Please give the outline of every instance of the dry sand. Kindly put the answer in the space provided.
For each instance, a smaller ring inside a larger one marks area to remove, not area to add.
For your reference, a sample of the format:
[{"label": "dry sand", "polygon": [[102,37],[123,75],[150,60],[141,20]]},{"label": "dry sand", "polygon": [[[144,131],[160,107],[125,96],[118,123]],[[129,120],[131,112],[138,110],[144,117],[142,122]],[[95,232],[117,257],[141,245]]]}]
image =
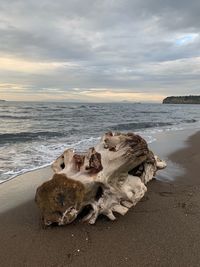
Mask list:
[{"label": "dry sand", "polygon": [[148,184],[148,192],[140,203],[134,208],[130,210],[126,216],[119,216],[115,222],[108,221],[105,217],[99,218],[94,226],[78,222],[64,227],[50,227],[46,230],[42,229],[39,223],[37,208],[33,200],[34,193],[38,183],[48,178],[51,174],[49,169],[32,172],[0,185],[0,235],[1,239],[0,256],[0,267],[31,266],[37,267],[44,266],[82,266],[86,267],[105,266],[172,266],[188,267],[200,266],[200,176],[199,172],[200,156],[200,131],[187,140],[187,146],[171,155],[170,160],[184,167],[185,173],[174,181],[168,182],[154,180]]}]

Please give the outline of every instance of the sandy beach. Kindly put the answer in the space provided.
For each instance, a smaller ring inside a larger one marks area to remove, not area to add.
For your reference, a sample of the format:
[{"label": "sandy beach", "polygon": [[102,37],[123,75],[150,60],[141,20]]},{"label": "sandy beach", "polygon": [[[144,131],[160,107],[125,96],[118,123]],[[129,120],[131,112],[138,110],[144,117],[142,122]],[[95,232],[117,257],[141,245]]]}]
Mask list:
[{"label": "sandy beach", "polygon": [[[0,266],[4,267],[13,266],[25,266],[29,267],[52,266],[85,266],[104,266],[108,267],[121,266],[173,266],[188,267],[200,266],[200,177],[198,168],[200,156],[200,131],[189,137],[183,147],[183,143],[188,133],[180,132],[160,136],[160,146],[157,142],[153,146],[158,148],[159,156],[163,156],[165,151],[173,151],[166,159],[170,162],[168,174],[176,175],[170,168],[176,167],[181,169],[180,176],[178,171],[175,179],[167,180],[162,178],[162,174],[158,174],[159,180],[154,180],[148,184],[148,192],[142,200],[124,216],[118,216],[117,220],[112,222],[103,217],[99,218],[94,226],[89,225],[77,221],[65,227],[50,227],[44,230],[40,225],[38,211],[34,201],[35,189],[44,181],[51,177],[51,169],[47,168],[28,173],[0,185],[0,235],[1,239],[0,258]],[[175,151],[169,149],[169,144],[173,147],[171,140],[175,143],[182,139],[179,150]]]}]

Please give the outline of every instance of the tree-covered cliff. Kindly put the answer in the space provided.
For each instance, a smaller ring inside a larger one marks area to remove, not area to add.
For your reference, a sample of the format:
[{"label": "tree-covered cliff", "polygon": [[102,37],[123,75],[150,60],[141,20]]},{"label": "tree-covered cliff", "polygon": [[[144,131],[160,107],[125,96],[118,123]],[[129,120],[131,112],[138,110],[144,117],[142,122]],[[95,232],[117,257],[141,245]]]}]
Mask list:
[{"label": "tree-covered cliff", "polygon": [[172,96],[168,97],[163,100],[163,104],[200,104],[200,95],[198,96],[191,95],[189,96]]}]

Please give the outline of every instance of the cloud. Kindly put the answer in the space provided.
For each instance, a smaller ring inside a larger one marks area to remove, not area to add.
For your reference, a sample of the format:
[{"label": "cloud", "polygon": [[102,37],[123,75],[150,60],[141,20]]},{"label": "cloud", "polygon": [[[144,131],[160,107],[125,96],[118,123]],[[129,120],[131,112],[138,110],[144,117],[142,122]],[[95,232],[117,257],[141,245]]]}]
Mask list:
[{"label": "cloud", "polygon": [[[0,5],[0,84],[17,84],[23,87],[23,93],[13,89],[12,98],[28,99],[32,96],[40,95],[45,100],[54,98],[59,100],[63,98],[81,100],[102,101],[108,99],[117,101],[121,98],[138,100],[138,91],[144,100],[152,100],[159,101],[162,97],[173,94],[196,94],[200,92],[199,86],[200,82],[199,68],[200,50],[200,25],[199,14],[200,2],[196,0],[189,1],[155,0],[144,1],[138,0],[94,0],[64,0],[57,1],[49,0],[24,0],[20,1],[8,0],[1,0]],[[7,95],[7,99],[11,99],[11,95]],[[4,95],[6,98],[6,87]]]},{"label": "cloud", "polygon": [[4,57],[0,57],[0,70],[17,72],[30,73],[40,73],[44,72],[48,73],[52,71],[56,71],[58,69],[62,69],[75,68],[77,65],[75,63],[65,62],[37,62],[25,60],[18,58],[12,58]]}]

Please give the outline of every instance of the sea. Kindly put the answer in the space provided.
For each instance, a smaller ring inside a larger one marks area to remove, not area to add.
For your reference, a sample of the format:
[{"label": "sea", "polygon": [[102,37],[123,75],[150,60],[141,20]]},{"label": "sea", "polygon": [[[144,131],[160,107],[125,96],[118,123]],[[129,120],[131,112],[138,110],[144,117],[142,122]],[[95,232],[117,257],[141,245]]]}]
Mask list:
[{"label": "sea", "polygon": [[94,103],[28,102],[0,102],[0,182],[3,182],[28,171],[44,167],[50,165],[66,148],[73,148],[78,151],[82,152],[88,148],[94,146],[100,139],[100,137],[104,132],[111,131],[134,132],[140,134],[150,143],[155,142],[157,133],[167,131],[175,131],[188,128],[200,128],[200,105],[187,105],[128,103]]}]

